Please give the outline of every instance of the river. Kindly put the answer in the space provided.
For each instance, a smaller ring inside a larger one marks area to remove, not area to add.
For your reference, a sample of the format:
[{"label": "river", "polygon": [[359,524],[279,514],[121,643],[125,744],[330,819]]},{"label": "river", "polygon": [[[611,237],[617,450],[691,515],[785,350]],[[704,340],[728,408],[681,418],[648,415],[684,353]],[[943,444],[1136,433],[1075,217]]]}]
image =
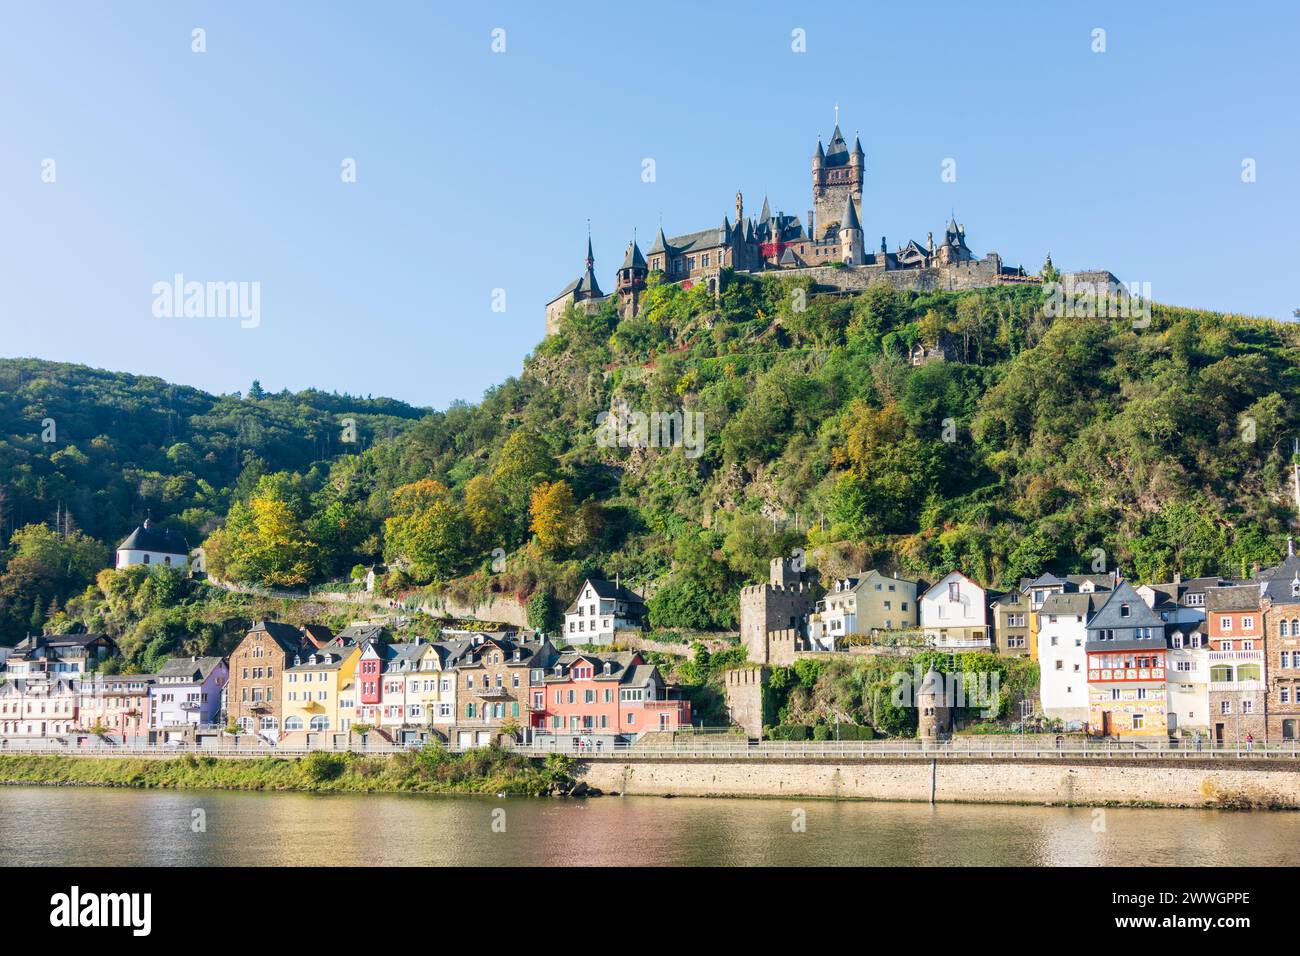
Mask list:
[{"label": "river", "polygon": [[760,865],[1295,865],[1300,862],[1300,813],[1137,809],[1105,809],[778,800],[610,797],[582,800],[405,795],[337,795],[0,786],[0,865],[299,865],[610,865],[623,864],[751,866]]}]

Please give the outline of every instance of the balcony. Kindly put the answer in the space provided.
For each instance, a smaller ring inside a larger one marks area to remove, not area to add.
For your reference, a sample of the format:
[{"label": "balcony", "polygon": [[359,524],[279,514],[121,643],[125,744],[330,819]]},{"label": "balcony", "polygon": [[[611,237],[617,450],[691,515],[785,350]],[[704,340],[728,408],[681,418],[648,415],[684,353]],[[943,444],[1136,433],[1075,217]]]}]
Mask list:
[{"label": "balcony", "polygon": [[1210,692],[1240,692],[1251,693],[1264,691],[1266,685],[1260,680],[1251,680],[1216,681],[1212,680],[1209,685]]},{"label": "balcony", "polygon": [[249,705],[249,710],[256,712],[269,712],[273,710],[273,706],[269,701],[261,700],[254,700]]},{"label": "balcony", "polygon": [[489,700],[509,700],[514,698],[509,688],[501,687],[493,687],[491,688],[481,688],[476,691],[477,696],[482,699]]},{"label": "balcony", "polygon": [[1210,650],[1208,657],[1209,662],[1213,663],[1220,662],[1255,662],[1262,663],[1264,659],[1263,650],[1252,650],[1216,651]]}]

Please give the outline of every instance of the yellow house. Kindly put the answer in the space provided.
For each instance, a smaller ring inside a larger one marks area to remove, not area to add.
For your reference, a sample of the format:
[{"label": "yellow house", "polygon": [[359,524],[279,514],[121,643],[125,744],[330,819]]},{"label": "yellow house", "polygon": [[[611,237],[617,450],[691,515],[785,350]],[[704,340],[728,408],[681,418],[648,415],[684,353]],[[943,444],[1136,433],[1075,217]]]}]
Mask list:
[{"label": "yellow house", "polygon": [[282,672],[282,686],[283,730],[287,733],[297,731],[345,731],[350,728],[355,714],[354,685],[357,662],[360,652],[360,645],[346,645],[334,641],[308,653],[303,651],[296,655],[292,665]]}]

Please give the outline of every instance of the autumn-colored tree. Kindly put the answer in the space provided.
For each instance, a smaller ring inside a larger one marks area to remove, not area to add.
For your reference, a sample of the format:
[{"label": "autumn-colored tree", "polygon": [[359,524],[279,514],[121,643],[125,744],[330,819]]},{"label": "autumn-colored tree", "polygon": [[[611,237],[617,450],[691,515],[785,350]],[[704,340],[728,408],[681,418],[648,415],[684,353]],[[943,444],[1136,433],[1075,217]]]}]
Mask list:
[{"label": "autumn-colored tree", "polygon": [[465,486],[465,512],[473,530],[476,542],[483,549],[504,545],[507,532],[506,504],[504,496],[493,479],[489,475],[479,474],[470,479]]},{"label": "autumn-colored tree", "polygon": [[534,534],[537,548],[543,555],[554,556],[571,543],[576,506],[572,489],[568,482],[562,480],[554,482],[543,482],[532,489],[530,512],[531,518],[530,529]]},{"label": "autumn-colored tree", "polygon": [[237,582],[286,587],[300,586],[309,582],[318,573],[317,549],[305,530],[307,507],[302,495],[288,474],[262,475],[248,501],[237,501],[231,508],[223,533],[213,533],[203,547],[209,571]]},{"label": "autumn-colored tree", "polygon": [[437,481],[427,479],[397,487],[392,496],[394,515],[385,521],[385,555],[390,562],[404,561],[413,580],[425,582],[449,577],[462,567],[467,557],[471,523],[448,489]]}]

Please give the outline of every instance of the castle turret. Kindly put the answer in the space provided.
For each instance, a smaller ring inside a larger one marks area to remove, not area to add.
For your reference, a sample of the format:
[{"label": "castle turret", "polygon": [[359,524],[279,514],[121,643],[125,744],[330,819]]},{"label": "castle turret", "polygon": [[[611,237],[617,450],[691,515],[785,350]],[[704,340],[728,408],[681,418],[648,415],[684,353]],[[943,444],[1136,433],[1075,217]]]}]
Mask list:
[{"label": "castle turret", "polygon": [[841,248],[840,253],[841,260],[848,265],[861,265],[864,260],[863,232],[852,197],[848,196],[845,201],[845,208],[842,215],[839,235]]},{"label": "castle turret", "polygon": [[591,239],[589,234],[586,258],[586,266],[584,274],[580,279],[574,293],[575,302],[603,297],[594,273],[594,258]]},{"label": "castle turret", "polygon": [[915,705],[918,711],[918,722],[917,737],[924,740],[935,740],[947,737],[951,729],[951,709],[945,677],[931,666],[915,691]]},{"label": "castle turret", "polygon": [[628,246],[625,257],[617,275],[617,290],[619,294],[621,311],[626,319],[635,316],[638,310],[640,293],[645,289],[648,267],[646,261],[634,239]]}]

